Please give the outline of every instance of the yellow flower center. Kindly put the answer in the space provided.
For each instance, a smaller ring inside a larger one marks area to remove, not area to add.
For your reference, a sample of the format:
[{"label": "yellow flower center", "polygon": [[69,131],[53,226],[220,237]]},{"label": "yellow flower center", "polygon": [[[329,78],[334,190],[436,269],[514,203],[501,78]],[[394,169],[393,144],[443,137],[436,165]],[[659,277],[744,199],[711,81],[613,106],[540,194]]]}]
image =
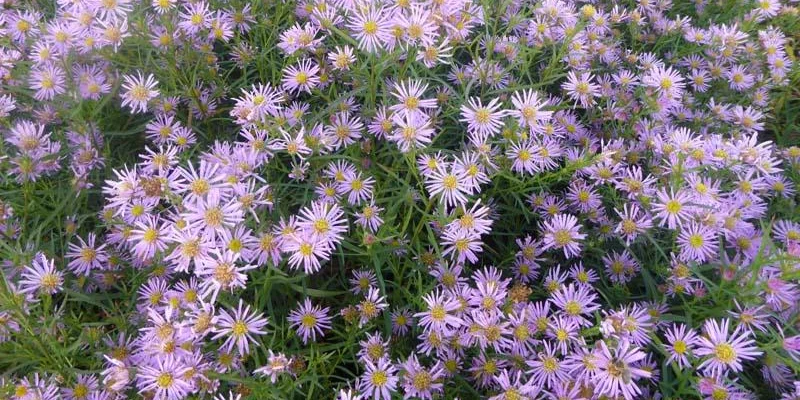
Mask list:
[{"label": "yellow flower center", "polygon": [[737,356],[735,349],[729,344],[725,343],[720,343],[714,348],[714,352],[716,359],[723,363],[728,364],[733,362],[736,360]]},{"label": "yellow flower center", "polygon": [[416,389],[421,391],[429,389],[431,385],[432,381],[431,377],[429,373],[425,371],[421,371],[415,375],[413,379],[413,384]]},{"label": "yellow flower center", "polygon": [[572,236],[569,230],[561,229],[556,231],[553,235],[554,241],[556,245],[562,247],[570,244],[572,240]]},{"label": "yellow flower center", "polygon": [[378,24],[374,21],[373,20],[369,20],[364,23],[363,29],[365,33],[369,35],[375,35],[378,29]]},{"label": "yellow flower center", "polygon": [[673,348],[676,354],[681,355],[685,354],[685,353],[687,349],[687,345],[685,341],[681,340],[677,340],[673,345]]},{"label": "yellow flower center", "polygon": [[169,373],[167,372],[163,372],[157,377],[156,382],[157,385],[162,388],[167,388],[171,387],[174,381],[174,380],[173,376]]},{"label": "yellow flower center", "polygon": [[476,121],[480,124],[486,124],[489,122],[490,118],[490,114],[489,110],[485,108],[482,108],[475,111],[475,117]]},{"label": "yellow flower center", "polygon": [[85,262],[93,262],[96,258],[96,252],[93,248],[86,247],[81,250],[81,259]]},{"label": "yellow flower center", "polygon": [[571,300],[565,304],[565,310],[568,315],[572,316],[576,316],[580,314],[582,310],[582,307],[577,301]]},{"label": "yellow flower center", "polygon": [[236,337],[240,337],[245,335],[248,331],[248,327],[244,321],[239,320],[234,323],[232,327],[232,335]]},{"label": "yellow flower center", "polygon": [[87,386],[79,383],[73,389],[73,396],[79,399],[83,399],[84,398],[89,394],[89,390]]},{"label": "yellow flower center", "polygon": [[222,225],[223,217],[222,209],[217,208],[211,208],[205,211],[204,220],[208,226],[213,228],[218,227]]},{"label": "yellow flower center", "polygon": [[442,321],[444,320],[446,316],[446,312],[443,306],[439,305],[435,305],[435,306],[431,308],[430,314],[432,319],[435,321]]},{"label": "yellow flower center", "polygon": [[669,200],[665,205],[665,210],[670,214],[676,214],[680,212],[682,208],[682,205],[676,200]]},{"label": "yellow flower center", "polygon": [[447,190],[452,190],[456,189],[457,185],[457,180],[456,176],[452,175],[447,175],[449,176],[444,177],[443,182],[442,180],[444,188],[449,189]]},{"label": "yellow flower center", "polygon": [[690,246],[691,247],[697,249],[701,248],[704,244],[704,239],[702,235],[696,234],[692,234],[694,235],[690,235],[688,242]]}]

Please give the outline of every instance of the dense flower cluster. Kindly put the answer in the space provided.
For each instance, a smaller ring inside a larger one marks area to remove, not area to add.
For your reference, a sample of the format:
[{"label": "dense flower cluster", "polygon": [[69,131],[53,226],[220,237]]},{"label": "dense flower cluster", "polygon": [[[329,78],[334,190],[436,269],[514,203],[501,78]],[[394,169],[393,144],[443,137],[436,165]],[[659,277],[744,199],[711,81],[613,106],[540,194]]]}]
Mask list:
[{"label": "dense flower cluster", "polygon": [[[216,398],[227,399],[324,395],[338,399],[445,398],[537,399],[756,398],[800,399],[800,285],[800,223],[797,212],[800,148],[780,148],[768,140],[772,94],[790,84],[794,56],[778,19],[798,17],[794,5],[776,0],[743,3],[731,14],[704,0],[687,3],[641,0],[635,3],[559,0],[491,2],[468,0],[308,0],[293,4],[159,0],[150,2],[77,0],[56,2],[55,10],[9,1],[0,15],[0,119],[3,123],[4,198],[0,205],[4,283],[0,296],[0,347],[33,340],[45,361],[15,369],[0,384],[12,399]],[[51,215],[30,216],[36,193],[58,193]],[[64,343],[63,353],[49,354],[37,335]]]}]

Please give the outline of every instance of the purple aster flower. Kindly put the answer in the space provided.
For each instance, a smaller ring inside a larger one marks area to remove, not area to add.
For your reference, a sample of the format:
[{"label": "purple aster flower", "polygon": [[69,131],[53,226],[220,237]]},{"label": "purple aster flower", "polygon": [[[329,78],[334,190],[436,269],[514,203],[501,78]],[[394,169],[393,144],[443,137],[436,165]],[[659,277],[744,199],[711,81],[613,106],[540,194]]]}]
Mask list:
[{"label": "purple aster flower", "polygon": [[667,330],[665,334],[667,341],[665,347],[669,354],[667,361],[669,363],[675,363],[680,368],[687,368],[691,366],[689,358],[694,356],[694,350],[698,343],[698,336],[694,330],[682,324],[674,324],[671,329]]},{"label": "purple aster flower", "polygon": [[223,337],[227,337],[225,342],[222,347],[227,351],[231,351],[235,346],[241,355],[245,355],[249,353],[249,344],[259,344],[253,335],[262,335],[266,333],[263,329],[269,321],[261,315],[263,314],[250,313],[250,305],[244,306],[243,302],[240,298],[238,307],[234,312],[230,314],[225,310],[221,310],[216,330],[216,335],[211,339],[215,340]]},{"label": "purple aster flower", "polygon": [[409,333],[410,330],[414,323],[414,319],[411,313],[408,309],[401,309],[393,311],[391,314],[392,324],[392,334],[399,336],[404,336]]},{"label": "purple aster flower", "polygon": [[105,250],[105,244],[96,246],[96,235],[93,233],[89,233],[85,242],[82,238],[78,237],[79,244],[69,243],[69,250],[66,255],[67,258],[72,258],[68,266],[71,271],[77,275],[89,275],[92,270],[98,270],[103,269],[105,264],[108,260],[108,256]]},{"label": "purple aster flower", "polygon": [[466,122],[470,133],[490,136],[499,133],[503,125],[503,119],[506,115],[506,111],[500,109],[501,105],[498,98],[492,99],[487,105],[483,105],[480,98],[473,97],[468,100],[467,104],[461,106],[461,117],[460,121]]},{"label": "purple aster flower", "polygon": [[27,265],[22,272],[19,284],[21,293],[31,293],[36,292],[51,295],[61,291],[63,283],[63,273],[57,270],[52,259],[48,259],[43,253],[38,253],[33,259],[28,267]]},{"label": "purple aster flower", "polygon": [[635,382],[642,378],[650,378],[652,374],[648,371],[637,367],[638,363],[646,357],[646,353],[626,340],[621,340],[613,349],[609,349],[605,341],[599,341],[599,350],[596,354],[597,371],[595,377],[596,393],[613,398],[621,395],[627,400],[632,400],[641,394],[641,389]]},{"label": "purple aster flower", "polygon": [[137,375],[138,386],[142,394],[146,392],[152,392],[156,398],[161,399],[176,400],[184,398],[190,393],[194,391],[191,383],[184,379],[190,368],[181,361],[175,358],[167,357],[168,358],[158,360],[154,365],[142,365],[139,369]]},{"label": "purple aster flower", "polygon": [[642,79],[643,85],[655,89],[662,98],[676,99],[680,97],[685,87],[684,79],[678,71],[674,70],[670,67],[656,66],[649,71]]},{"label": "purple aster flower", "polygon": [[581,247],[579,242],[585,238],[586,234],[580,233],[580,226],[576,217],[568,214],[558,214],[542,224],[542,228],[544,235],[542,246],[544,250],[551,249],[563,249],[565,257],[570,258],[580,255],[581,251]]},{"label": "purple aster flower", "polygon": [[320,81],[319,74],[320,70],[319,66],[311,60],[307,58],[299,61],[297,65],[291,65],[285,68],[283,72],[282,88],[290,93],[308,92],[310,95],[312,88],[313,90]]},{"label": "purple aster flower", "polygon": [[48,64],[41,67],[34,67],[31,72],[30,79],[30,88],[36,90],[33,97],[37,100],[53,100],[58,95],[66,92],[66,78],[63,69],[54,64]]},{"label": "purple aster flower", "polygon": [[356,7],[355,12],[351,13],[346,24],[347,28],[351,30],[358,41],[358,48],[371,53],[377,52],[389,39],[391,35],[391,30],[390,13],[385,12],[382,7],[377,9],[373,6]]},{"label": "purple aster flower", "polygon": [[568,96],[583,107],[587,108],[595,104],[594,97],[598,97],[600,95],[599,91],[600,87],[596,84],[592,82],[595,76],[588,72],[581,72],[577,74],[575,71],[570,71],[567,77],[567,81],[562,84],[562,88],[566,91]]},{"label": "purple aster flower", "polygon": [[569,284],[570,285],[563,286],[558,290],[552,294],[551,301],[554,305],[563,311],[569,319],[584,327],[592,326],[592,322],[587,319],[584,315],[590,315],[601,307],[596,303],[597,297],[590,286]]},{"label": "purple aster flower", "polygon": [[427,310],[413,315],[418,318],[419,324],[426,330],[431,329],[443,333],[448,333],[464,324],[463,320],[455,315],[455,311],[460,309],[460,305],[457,300],[446,294],[437,290],[422,297],[427,306]]},{"label": "purple aster flower", "polygon": [[288,372],[290,367],[290,360],[282,353],[275,353],[270,349],[268,351],[269,355],[265,365],[253,371],[254,374],[264,375],[269,377],[272,384],[276,383],[279,376]]},{"label": "purple aster flower", "polygon": [[306,298],[301,306],[291,312],[287,318],[292,327],[296,328],[298,333],[302,338],[304,344],[307,344],[310,336],[312,341],[316,341],[316,335],[324,336],[323,329],[331,329],[331,318],[328,314],[330,309],[326,307],[324,309],[317,305],[313,307],[310,300]]},{"label": "purple aster flower", "polygon": [[388,305],[386,301],[385,296],[381,295],[378,289],[371,286],[364,299],[357,306],[360,315],[359,326],[362,326],[379,315]]},{"label": "purple aster flower", "polygon": [[404,390],[405,396],[410,396],[430,400],[436,395],[442,393],[444,385],[443,380],[444,368],[438,360],[432,367],[428,368],[421,365],[416,356],[413,352],[406,361],[401,364],[402,380],[401,384]]},{"label": "purple aster flower", "polygon": [[683,224],[690,218],[694,208],[692,204],[692,196],[684,191],[680,190],[676,193],[670,189],[669,195],[664,189],[660,189],[657,193],[657,201],[653,205],[653,211],[656,212],[656,218],[661,219],[661,226],[665,225],[670,229],[675,229]]},{"label": "purple aster flower", "polygon": [[736,327],[733,333],[729,334],[730,320],[726,318],[719,321],[711,319],[705,321],[704,330],[705,336],[698,337],[698,347],[694,353],[699,357],[709,356],[697,368],[718,375],[724,374],[730,370],[734,372],[739,372],[743,371],[742,361],[754,360],[762,354],[755,342],[746,331]]},{"label": "purple aster flower", "polygon": [[549,341],[543,341],[543,351],[538,352],[533,359],[527,361],[527,365],[532,368],[529,372],[531,375],[531,382],[535,385],[540,387],[551,388],[560,382],[569,379],[565,364],[556,356],[554,347],[551,347]]},{"label": "purple aster flower", "polygon": [[141,72],[137,72],[137,76],[125,75],[122,87],[125,91],[122,95],[122,107],[129,106],[133,113],[142,113],[147,112],[148,102],[158,96],[159,92],[156,88],[158,84],[152,74],[148,75],[146,79]]},{"label": "purple aster flower", "polygon": [[444,203],[449,207],[453,207],[457,205],[465,205],[467,202],[467,196],[473,193],[467,182],[467,176],[465,171],[460,171],[455,168],[447,168],[443,166],[426,175],[426,179],[425,186],[431,196],[440,195],[440,202]]},{"label": "purple aster flower", "polygon": [[397,369],[385,356],[374,363],[370,360],[364,360],[365,372],[358,381],[358,390],[365,395],[371,397],[375,400],[391,400],[392,393],[396,391],[396,387],[399,379],[397,376]]},{"label": "purple aster flower", "polygon": [[717,238],[718,234],[715,230],[708,226],[695,223],[691,223],[683,227],[678,237],[677,241],[681,248],[679,258],[685,261],[694,261],[702,263],[713,259],[717,252],[718,246],[718,242]]},{"label": "purple aster flower", "polygon": [[437,104],[436,99],[428,99],[424,98],[424,94],[428,87],[424,82],[417,80],[408,80],[393,84],[393,91],[390,93],[397,99],[398,103],[389,107],[389,110],[397,114],[401,114],[414,120],[425,119],[425,111],[437,109]]}]

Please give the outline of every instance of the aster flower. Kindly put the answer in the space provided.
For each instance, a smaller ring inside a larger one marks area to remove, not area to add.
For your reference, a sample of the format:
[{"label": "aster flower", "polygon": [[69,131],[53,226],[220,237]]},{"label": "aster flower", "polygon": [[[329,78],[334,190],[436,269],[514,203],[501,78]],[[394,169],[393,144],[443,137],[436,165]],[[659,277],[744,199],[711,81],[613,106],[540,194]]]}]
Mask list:
[{"label": "aster flower", "polygon": [[364,126],[360,119],[356,116],[343,112],[335,115],[332,119],[332,124],[325,127],[325,133],[327,137],[329,147],[334,150],[351,145],[357,141],[361,136],[361,131]]},{"label": "aster flower", "polygon": [[303,305],[291,312],[287,318],[293,328],[297,329],[298,335],[302,336],[303,343],[307,345],[309,337],[315,342],[317,334],[324,336],[323,329],[331,329],[331,317],[328,316],[329,308],[322,308],[319,306],[312,306],[310,299],[305,299]]},{"label": "aster flower", "polygon": [[431,10],[426,7],[412,5],[408,12],[395,14],[395,21],[403,31],[406,46],[418,45],[427,46],[432,46],[436,40],[437,36],[437,26],[433,22],[433,18]]},{"label": "aster flower", "polygon": [[551,347],[549,342],[543,341],[543,350],[527,361],[527,365],[532,368],[529,372],[531,375],[531,382],[535,385],[541,387],[551,388],[559,382],[568,379],[569,376],[565,367],[561,360],[555,354],[555,349]]},{"label": "aster flower", "polygon": [[396,143],[402,152],[406,153],[414,149],[424,148],[430,144],[435,133],[433,129],[429,124],[430,120],[424,114],[407,112],[404,117],[400,117],[400,114],[395,114],[393,121],[396,127],[387,138]]},{"label": "aster flower", "polygon": [[793,241],[800,241],[800,223],[792,221],[784,220],[779,220],[774,223],[772,231],[775,239],[784,242],[785,245]]},{"label": "aster flower", "polygon": [[56,95],[62,94],[66,91],[65,82],[65,73],[61,68],[53,64],[49,64],[42,67],[36,67],[31,71],[30,78],[30,88],[36,90],[34,97],[37,100],[53,100]]},{"label": "aster flower", "polygon": [[209,252],[209,257],[205,259],[199,264],[195,266],[195,275],[201,279],[201,287],[203,297],[208,297],[212,303],[216,300],[218,293],[223,290],[232,292],[235,288],[244,288],[246,284],[247,278],[246,271],[257,267],[253,265],[236,265],[240,255],[228,250],[221,251],[215,248]]},{"label": "aster flower", "polygon": [[276,383],[279,377],[289,371],[290,361],[283,353],[275,353],[270,349],[268,351],[269,355],[265,365],[253,371],[254,374],[264,375],[269,377],[272,384]]},{"label": "aster flower", "polygon": [[699,357],[709,356],[697,368],[718,375],[724,374],[729,371],[740,372],[744,369],[741,362],[755,359],[764,353],[759,351],[754,341],[746,331],[736,328],[733,333],[729,333],[730,319],[723,319],[719,321],[712,319],[707,319],[704,324],[703,328],[705,335],[698,338],[698,347],[694,353]]},{"label": "aster flower", "polygon": [[258,343],[253,335],[263,335],[267,332],[264,329],[269,321],[261,315],[254,312],[251,313],[249,305],[245,306],[241,298],[240,300],[237,309],[230,314],[225,310],[220,311],[219,319],[215,331],[216,335],[212,339],[216,340],[223,337],[227,337],[222,347],[227,351],[231,351],[235,346],[241,355],[245,355],[249,353],[251,344],[257,345]]},{"label": "aster flower", "polygon": [[125,75],[122,87],[125,91],[122,95],[122,107],[129,106],[133,113],[143,113],[147,111],[148,107],[148,102],[158,96],[159,92],[156,88],[158,83],[151,73],[145,78],[140,71],[136,76],[129,75]]},{"label": "aster flower", "polygon": [[488,207],[481,205],[481,200],[479,199],[468,209],[465,207],[461,207],[461,215],[448,224],[448,229],[464,230],[473,234],[482,235],[487,234],[491,232],[491,226],[493,222],[489,217],[491,211]]},{"label": "aster flower", "polygon": [[472,134],[489,135],[494,135],[500,132],[503,124],[502,120],[506,114],[506,110],[500,110],[501,105],[498,98],[492,99],[488,104],[484,106],[480,98],[473,97],[468,100],[467,104],[461,106],[461,121],[468,123],[468,129]]},{"label": "aster flower", "polygon": [[541,109],[548,104],[546,100],[541,99],[538,92],[531,90],[522,90],[513,94],[511,99],[515,109],[509,111],[509,115],[516,117],[521,127],[528,127],[531,132],[539,130],[542,123],[550,120],[553,114],[553,111],[545,111]]},{"label": "aster flower", "polygon": [[535,157],[539,150],[539,149],[532,141],[526,140],[528,141],[520,141],[516,143],[512,143],[506,154],[508,158],[512,160],[511,170],[515,172],[525,174],[533,174],[540,171],[537,164]]},{"label": "aster flower", "polygon": [[482,244],[479,234],[470,231],[457,229],[447,229],[442,237],[442,246],[444,247],[443,256],[449,256],[458,263],[462,263],[466,260],[474,264],[478,261],[478,254],[483,252]]},{"label": "aster flower", "polygon": [[542,224],[542,228],[544,235],[541,249],[546,250],[551,248],[564,250],[565,257],[570,258],[578,256],[581,251],[579,241],[585,238],[586,234],[580,233],[580,226],[576,217],[568,214],[558,214]]},{"label": "aster flower", "polygon": [[662,97],[673,99],[680,97],[685,86],[684,79],[679,72],[672,69],[671,67],[655,66],[642,79],[642,84],[648,87],[655,89],[659,94]]},{"label": "aster flower", "polygon": [[435,395],[443,392],[443,384],[442,380],[444,372],[443,366],[438,361],[433,367],[427,368],[421,365],[413,352],[406,361],[402,363],[402,380],[401,384],[406,396],[413,396],[422,399],[432,399]]},{"label": "aster flower", "polygon": [[627,400],[635,399],[641,393],[641,389],[635,382],[640,379],[652,377],[650,372],[635,366],[647,356],[642,350],[632,345],[626,340],[622,340],[611,350],[604,341],[599,341],[599,350],[596,354],[597,369],[595,382],[597,392],[610,397],[615,397],[621,395]]},{"label": "aster flower", "polygon": [[154,257],[156,253],[166,250],[167,244],[165,239],[167,234],[156,216],[149,216],[143,221],[136,222],[136,228],[131,231],[129,240],[135,243],[133,251],[136,256],[141,259],[150,259]]},{"label": "aster flower", "polygon": [[344,47],[336,46],[334,51],[328,52],[327,58],[334,70],[348,71],[350,67],[356,60],[355,56],[354,56],[352,47],[345,45]]},{"label": "aster flower", "polygon": [[691,196],[685,192],[680,190],[676,193],[671,190],[668,194],[665,189],[660,189],[657,193],[657,202],[653,204],[653,210],[656,214],[655,217],[661,220],[661,224],[666,226],[670,229],[674,229],[686,222],[689,219],[694,208],[691,202]]},{"label": "aster flower", "polygon": [[382,358],[387,357],[389,353],[389,340],[384,340],[380,332],[367,333],[365,340],[359,341],[360,348],[357,354],[360,361],[368,360],[376,362]]},{"label": "aster flower", "polygon": [[91,375],[78,375],[75,383],[71,386],[63,388],[61,391],[62,396],[70,400],[82,400],[87,399],[94,393],[98,391],[99,387],[98,377]]},{"label": "aster flower", "polygon": [[189,394],[192,390],[192,384],[185,380],[185,374],[191,369],[177,359],[171,358],[166,358],[157,361],[152,365],[143,365],[137,375],[138,385],[141,393],[153,391],[155,398],[170,399],[175,399],[182,398]]},{"label": "aster flower", "polygon": [[11,128],[5,140],[8,143],[16,147],[21,151],[26,153],[41,150],[50,139],[51,133],[44,133],[45,126],[25,120],[18,120]]},{"label": "aster flower", "polygon": [[68,265],[68,268],[76,274],[81,275],[88,275],[93,269],[98,270],[103,268],[108,259],[105,249],[105,243],[99,246],[95,246],[96,236],[93,232],[87,236],[87,242],[78,236],[79,244],[69,243],[69,250],[65,256],[72,259]]},{"label": "aster flower", "polygon": [[298,220],[298,226],[307,232],[311,234],[312,239],[316,240],[325,241],[332,245],[341,241],[343,238],[342,234],[347,231],[346,220],[344,217],[344,213],[338,205],[316,201],[312,203],[310,208],[306,207],[300,210],[300,217]]},{"label": "aster flower", "polygon": [[562,83],[562,87],[573,100],[585,108],[592,106],[595,102],[594,97],[599,96],[599,85],[592,83],[594,76],[588,72],[582,72],[578,74],[574,71],[569,71],[567,78],[567,82]]},{"label": "aster flower", "polygon": [[615,208],[615,212],[620,216],[620,221],[616,227],[614,232],[621,235],[625,240],[626,245],[630,245],[639,235],[645,232],[652,227],[652,222],[642,210],[635,204],[629,204],[625,203],[621,212]]},{"label": "aster flower", "polygon": [[356,392],[355,392],[350,388],[346,389],[342,389],[339,391],[335,400],[363,400],[362,396]]},{"label": "aster flower", "polygon": [[749,106],[747,108],[737,105],[732,109],[731,114],[734,123],[735,123],[748,131],[760,131],[764,129],[764,124],[762,121],[764,114]]},{"label": "aster flower", "polygon": [[397,371],[396,367],[386,358],[382,358],[374,363],[369,360],[365,360],[365,371],[358,383],[358,391],[370,397],[375,400],[390,400],[393,392],[395,392],[397,384],[399,379],[396,375]]},{"label": "aster flower", "polygon": [[286,236],[283,237],[283,251],[290,253],[289,260],[289,266],[294,269],[298,269],[301,265],[306,274],[312,274],[320,270],[322,261],[329,260],[332,249],[329,241],[324,239],[315,237],[311,232],[305,230],[299,233]]},{"label": "aster flower", "polygon": [[711,259],[717,252],[718,243],[717,238],[717,232],[708,226],[692,223],[684,227],[679,234],[677,242],[681,247],[680,258],[685,261],[689,261],[704,262]]},{"label": "aster flower", "polygon": [[379,315],[388,305],[385,300],[385,296],[381,295],[378,289],[370,287],[364,299],[357,305],[357,309],[360,315],[359,322],[359,326],[362,326]]},{"label": "aster flower", "polygon": [[466,196],[471,194],[471,189],[467,186],[466,181],[467,177],[465,172],[456,170],[455,168],[440,168],[426,176],[426,187],[431,196],[440,195],[440,201],[450,207],[466,204],[467,200]]},{"label": "aster flower", "polygon": [[355,213],[356,218],[356,223],[367,229],[373,233],[377,232],[384,221],[380,216],[380,213],[385,209],[377,206],[372,202],[362,207],[360,212]]},{"label": "aster flower", "polygon": [[363,177],[361,172],[359,172],[345,176],[345,179],[337,184],[338,191],[343,194],[347,194],[347,201],[352,205],[357,205],[371,199],[373,194],[373,189],[375,181],[372,177]]},{"label": "aster flower", "polygon": [[179,18],[178,26],[189,35],[195,34],[202,29],[206,29],[209,27],[212,14],[207,3],[202,1],[196,3],[192,3],[185,5],[184,10],[180,13]]},{"label": "aster flower", "polygon": [[443,333],[447,333],[459,328],[465,322],[453,313],[461,307],[458,301],[446,294],[435,291],[422,297],[427,307],[427,311],[414,314],[414,318],[418,318],[419,324],[426,330],[431,329]]},{"label": "aster flower", "polygon": [[424,98],[424,94],[429,85],[419,80],[409,80],[394,83],[391,94],[397,99],[398,103],[389,107],[390,111],[396,114],[407,117],[416,117],[414,120],[420,119],[427,120],[424,116],[426,111],[434,110],[438,107],[435,99],[430,99]]},{"label": "aster flower", "polygon": [[19,284],[21,293],[29,293],[36,292],[51,295],[61,291],[63,282],[63,273],[57,270],[52,259],[49,260],[43,253],[38,253],[33,259],[28,267],[27,265],[22,272]]},{"label": "aster flower", "polygon": [[687,368],[691,366],[689,358],[694,356],[694,350],[698,343],[698,335],[691,329],[682,324],[674,324],[671,329],[666,331],[665,333],[668,344],[664,345],[669,353],[668,363],[674,363],[680,368]]},{"label": "aster flower", "polygon": [[298,93],[302,91],[309,93],[320,81],[318,75],[320,70],[318,66],[309,59],[304,59],[299,62],[297,66],[291,65],[285,68],[282,82],[283,82],[282,88],[290,93]]},{"label": "aster flower", "polygon": [[354,294],[367,293],[369,289],[377,286],[377,278],[374,271],[368,270],[353,270],[353,277],[348,280],[351,286],[350,291]]},{"label": "aster flower", "polygon": [[[113,392],[123,392],[130,382],[130,371],[124,362],[117,359],[108,357],[107,355],[103,355],[108,365],[102,372],[103,380],[103,385]],[[173,382],[171,381],[162,386],[162,392],[174,389],[180,390],[183,386],[177,383],[173,389]],[[147,375],[143,373],[143,377],[147,376],[146,382],[152,383],[159,377],[153,374]],[[156,373],[159,371],[154,368],[150,373]],[[172,367],[174,362],[167,365]],[[166,381],[166,375],[164,380]],[[158,389],[154,387],[153,389]]]},{"label": "aster flower", "polygon": [[351,14],[346,23],[347,28],[354,32],[360,49],[373,53],[380,49],[389,38],[391,34],[389,20],[383,8],[375,9],[373,5],[366,7],[357,7],[354,13]]},{"label": "aster flower", "polygon": [[414,319],[410,311],[406,309],[399,309],[401,310],[396,310],[391,313],[392,325],[392,334],[399,336],[405,336],[410,330],[414,323]]},{"label": "aster flower", "polygon": [[569,319],[585,327],[590,326],[591,322],[583,315],[588,315],[601,308],[596,302],[597,296],[593,291],[590,286],[569,284],[561,288],[552,294],[551,300],[554,305],[562,310]]},{"label": "aster flower", "polygon": [[727,313],[737,321],[737,327],[754,334],[756,330],[763,332],[766,332],[770,317],[764,305],[745,307],[741,306],[738,300],[734,299],[734,303],[736,307],[736,311],[730,310]]},{"label": "aster flower", "polygon": [[264,122],[268,116],[274,116],[284,107],[280,104],[284,101],[285,94],[268,84],[263,84],[259,83],[251,86],[250,90],[242,89],[243,97],[234,99],[236,104],[231,112],[231,114],[239,124],[247,124],[257,122]]}]

